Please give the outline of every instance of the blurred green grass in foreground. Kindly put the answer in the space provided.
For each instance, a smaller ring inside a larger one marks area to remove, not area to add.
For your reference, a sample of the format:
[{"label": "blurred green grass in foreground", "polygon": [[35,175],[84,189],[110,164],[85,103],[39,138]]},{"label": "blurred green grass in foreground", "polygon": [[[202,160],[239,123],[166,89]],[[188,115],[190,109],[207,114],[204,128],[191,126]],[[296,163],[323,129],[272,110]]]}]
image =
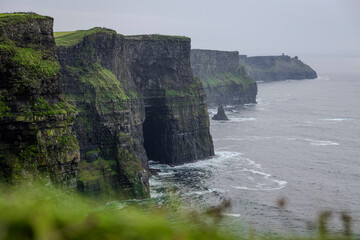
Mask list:
[{"label": "blurred green grass in foreground", "polygon": [[[326,219],[329,215],[319,216],[319,236],[309,237],[270,236],[258,235],[250,230],[248,236],[235,236],[217,226],[222,217],[223,211],[231,205],[231,201],[225,201],[218,206],[199,211],[182,211],[181,203],[175,199],[161,207],[150,204],[145,208],[128,207],[122,208],[117,204],[106,204],[83,197],[73,193],[68,193],[54,187],[31,183],[16,188],[0,187],[0,240],[7,239],[21,239],[52,240],[75,239],[81,240],[102,239],[114,240],[121,239],[132,240],[153,239],[160,240],[164,239],[179,240],[203,240],[260,239],[297,239],[301,240],[310,239],[318,240],[333,239],[355,239],[349,231],[338,235],[328,235],[326,228]],[[345,222],[349,220],[344,217]]]}]

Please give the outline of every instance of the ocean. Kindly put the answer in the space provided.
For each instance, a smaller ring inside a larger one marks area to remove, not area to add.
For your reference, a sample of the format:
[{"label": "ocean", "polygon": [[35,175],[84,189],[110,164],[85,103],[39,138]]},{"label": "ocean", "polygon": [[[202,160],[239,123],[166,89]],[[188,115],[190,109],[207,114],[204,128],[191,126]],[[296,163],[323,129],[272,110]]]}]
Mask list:
[{"label": "ocean", "polygon": [[[164,187],[174,189],[186,204],[214,206],[226,199],[230,199],[233,207],[225,212],[226,218],[225,224],[233,227],[235,231],[247,231],[250,227],[260,232],[267,232],[297,234],[316,233],[316,223],[320,212],[331,211],[328,228],[332,231],[341,231],[342,227],[341,217],[344,212],[352,217],[352,231],[360,235],[360,93],[360,60],[355,58],[332,59],[320,58],[310,58],[305,61],[317,70],[319,78],[311,80],[294,80],[266,83],[258,83],[257,103],[243,106],[226,106],[225,111],[230,121],[211,121],[211,132],[214,142],[216,156],[210,159],[174,167],[152,163],[150,167],[162,170],[158,176],[153,176],[150,180],[152,195],[155,198],[164,193]],[[210,118],[216,113],[216,109],[208,109]],[[279,202],[284,203],[283,207],[279,207]]]}]

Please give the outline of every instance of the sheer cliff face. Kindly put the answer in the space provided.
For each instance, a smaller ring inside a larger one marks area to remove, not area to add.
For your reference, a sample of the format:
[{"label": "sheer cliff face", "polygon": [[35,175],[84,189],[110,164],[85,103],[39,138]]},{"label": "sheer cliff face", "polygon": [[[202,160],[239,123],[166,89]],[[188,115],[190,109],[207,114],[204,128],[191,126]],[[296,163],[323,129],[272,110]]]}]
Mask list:
[{"label": "sheer cliff face", "polygon": [[145,146],[149,159],[169,164],[180,164],[208,157],[214,155],[213,143],[209,130],[209,121],[204,93],[200,81],[192,76],[190,61],[190,38],[172,37],[155,35],[151,36],[126,37],[126,52],[130,58],[130,66],[132,77],[137,87],[142,93],[145,104],[145,112],[146,118],[144,124],[144,132]]},{"label": "sheer cliff face", "polygon": [[192,77],[190,65],[190,40],[186,38],[170,37],[157,35],[125,37],[107,29],[96,28],[86,31],[79,31],[72,33],[65,33],[57,39],[59,60],[62,68],[63,88],[70,102],[77,106],[79,113],[76,119],[75,127],[80,144],[82,158],[78,180],[78,187],[86,192],[97,194],[109,189],[121,196],[128,197],[148,197],[148,159],[170,164],[178,164],[192,161],[214,155],[212,140],[209,130],[209,121],[203,93],[200,82]]},{"label": "sheer cliff face", "polygon": [[257,81],[264,81],[262,82],[285,80],[292,79],[296,80],[307,79],[312,79],[317,78],[316,72],[309,66],[305,64],[296,57],[292,58],[288,56],[284,55],[280,56],[267,56],[247,57],[243,55],[240,58],[240,64],[244,65],[247,72]]},{"label": "sheer cliff face", "polygon": [[53,19],[35,14],[0,14],[0,155],[0,182],[16,183],[20,180],[43,177],[66,186],[75,187],[76,183],[76,174],[79,158],[79,147],[75,136],[72,131],[72,127],[75,109],[65,101],[61,95],[60,80],[60,68],[55,53],[55,43],[52,30]]},{"label": "sheer cliff face", "polygon": [[221,105],[240,105],[248,103],[256,103],[257,86],[255,81],[251,77],[247,75],[243,67],[239,65],[239,56],[238,52],[233,52],[209,50],[192,49],[191,52],[191,65],[195,76],[199,77],[203,85],[206,95],[206,101],[208,106],[215,107]]},{"label": "sheer cliff face", "polygon": [[[134,88],[130,88],[132,84],[126,61],[123,54],[124,48],[124,38],[111,30],[99,28],[95,28],[87,31],[76,32],[64,37],[57,39],[59,60],[61,65],[63,89],[68,100],[77,107],[79,112],[75,121],[75,130],[79,141],[81,152],[81,161],[79,166],[78,183],[79,190],[92,195],[103,195],[107,197],[126,198],[143,198],[149,196],[148,173],[148,163],[143,144],[143,138],[142,125],[145,119],[144,106],[139,94]],[[70,39],[69,43],[63,40]],[[85,36],[79,37],[79,33]]]}]

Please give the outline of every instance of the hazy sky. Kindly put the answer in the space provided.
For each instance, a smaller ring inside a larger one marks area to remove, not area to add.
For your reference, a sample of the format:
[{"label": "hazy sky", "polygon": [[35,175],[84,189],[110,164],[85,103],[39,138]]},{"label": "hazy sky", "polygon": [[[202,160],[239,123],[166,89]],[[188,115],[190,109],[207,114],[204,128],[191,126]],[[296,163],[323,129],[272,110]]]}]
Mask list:
[{"label": "hazy sky", "polygon": [[285,54],[302,56],[311,55],[345,55],[360,56],[360,0],[178,0],[95,0],[0,0],[0,12],[27,11],[33,11],[43,15],[55,17],[54,31],[64,31],[86,29],[96,26],[111,28],[124,35],[158,33],[163,34],[188,36],[192,38],[192,48],[227,50],[236,50],[243,54],[254,55],[269,55],[285,53]]}]

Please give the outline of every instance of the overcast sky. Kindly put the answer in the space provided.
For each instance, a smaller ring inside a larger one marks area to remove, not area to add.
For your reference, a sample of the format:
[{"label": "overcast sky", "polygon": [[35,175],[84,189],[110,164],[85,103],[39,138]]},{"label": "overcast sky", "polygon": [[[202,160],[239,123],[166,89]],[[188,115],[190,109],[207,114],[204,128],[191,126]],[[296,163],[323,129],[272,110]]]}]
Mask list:
[{"label": "overcast sky", "polygon": [[48,15],[54,17],[54,31],[66,31],[91,28],[97,26],[111,28],[124,35],[157,33],[171,35],[189,36],[192,40],[192,48],[224,50],[236,50],[243,54],[252,55],[278,55],[282,53],[301,56],[314,55],[333,55],[340,56],[345,55],[360,56],[360,0],[177,0],[80,0],[0,0],[0,12],[33,11],[43,15]]}]

